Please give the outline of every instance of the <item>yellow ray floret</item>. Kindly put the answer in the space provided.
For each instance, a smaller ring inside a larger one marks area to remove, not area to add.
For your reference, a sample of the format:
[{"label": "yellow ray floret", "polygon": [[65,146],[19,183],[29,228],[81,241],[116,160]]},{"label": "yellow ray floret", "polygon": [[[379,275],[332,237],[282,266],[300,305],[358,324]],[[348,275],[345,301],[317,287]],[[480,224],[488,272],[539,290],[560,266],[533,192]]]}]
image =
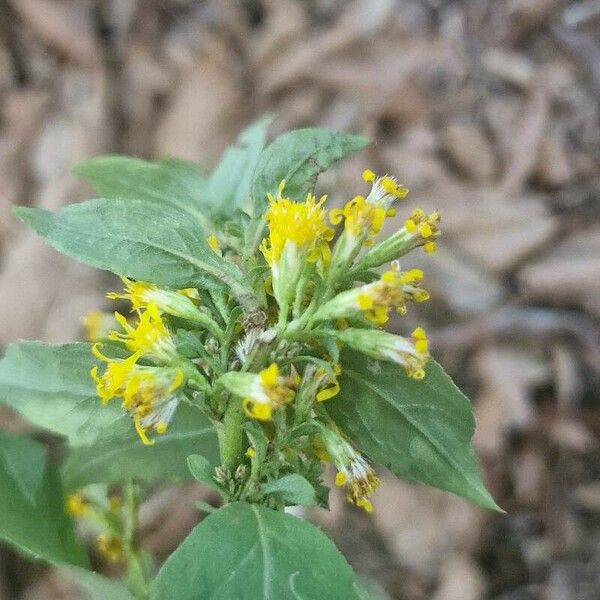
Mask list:
[{"label": "yellow ray floret", "polygon": [[306,253],[307,260],[314,262],[321,257],[327,260],[329,248],[328,243],[333,237],[335,231],[326,225],[324,204],[326,197],[322,196],[318,202],[315,196],[309,194],[305,202],[295,202],[286,198],[269,198],[269,207],[265,215],[269,230],[269,237],[263,240],[260,249],[268,263],[272,265],[278,263],[286,244],[293,244],[297,250]]},{"label": "yellow ray floret", "polygon": [[121,398],[122,407],[133,419],[137,432],[144,444],[153,444],[147,434],[151,429],[160,434],[165,432],[179,402],[176,392],[184,382],[183,372],[179,368],[139,366],[136,362],[142,354],[136,353],[125,359],[111,359],[100,352],[99,345],[95,344],[92,351],[96,357],[107,363],[104,372],[100,375],[96,366],[91,369],[90,374],[96,384],[96,391],[104,405],[113,398]]},{"label": "yellow ray floret", "polygon": [[156,305],[149,302],[144,312],[140,314],[139,320],[136,326],[132,326],[123,315],[115,312],[115,318],[125,333],[114,331],[109,332],[108,338],[113,341],[122,342],[131,352],[151,355],[169,362],[176,354],[175,345]]}]

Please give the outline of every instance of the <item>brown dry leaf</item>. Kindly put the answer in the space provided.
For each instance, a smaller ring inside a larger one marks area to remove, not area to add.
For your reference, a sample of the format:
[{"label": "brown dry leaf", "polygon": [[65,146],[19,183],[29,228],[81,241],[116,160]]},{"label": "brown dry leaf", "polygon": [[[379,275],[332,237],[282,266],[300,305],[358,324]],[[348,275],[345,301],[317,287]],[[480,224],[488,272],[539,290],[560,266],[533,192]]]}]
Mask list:
[{"label": "brown dry leaf", "polygon": [[410,266],[421,268],[425,273],[425,286],[430,292],[433,299],[439,300],[449,307],[457,315],[466,317],[481,314],[496,308],[505,300],[507,293],[499,279],[482,269],[472,261],[466,260],[460,251],[452,247],[449,242],[441,240],[438,252],[432,257],[420,252],[410,256]]},{"label": "brown dry leaf", "polygon": [[568,146],[567,139],[567,133],[564,128],[555,125],[548,128],[550,129],[541,140],[534,175],[538,179],[540,183],[547,186],[558,187],[566,185],[573,180],[575,176],[575,172],[570,159],[571,150]]},{"label": "brown dry leaf", "polygon": [[484,596],[486,586],[484,574],[481,569],[476,563],[468,554],[456,552],[451,554],[444,559],[440,569],[440,583],[432,596],[432,600],[481,600]]},{"label": "brown dry leaf", "polygon": [[266,94],[271,94],[280,89],[291,86],[299,80],[310,75],[314,67],[324,61],[327,57],[350,48],[362,40],[367,39],[381,29],[388,26],[395,3],[391,0],[384,0],[374,3],[369,0],[359,0],[344,5],[344,12],[332,27],[322,32],[305,35],[299,44],[294,45],[277,56],[277,60],[261,71],[257,80],[257,89]]},{"label": "brown dry leaf", "polygon": [[528,298],[538,299],[558,305],[577,305],[595,315],[600,315],[600,228],[596,227],[574,233],[553,248],[541,259],[527,265],[520,270],[518,277],[521,290]]},{"label": "brown dry leaf", "polygon": [[484,511],[448,493],[420,486],[414,486],[398,480],[391,475],[382,474],[382,484],[373,497],[375,509],[372,516],[376,528],[397,561],[420,573],[425,574],[437,571],[438,566],[449,553],[457,551],[470,551],[477,544],[485,515]]},{"label": "brown dry leaf", "polygon": [[179,74],[179,79],[163,117],[158,126],[155,139],[155,147],[157,156],[173,156],[194,161],[213,163],[221,154],[225,147],[236,135],[242,113],[242,97],[240,85],[231,69],[209,56],[199,58]]},{"label": "brown dry leaf", "polygon": [[479,182],[489,181],[493,178],[497,170],[495,155],[491,146],[479,127],[467,122],[453,122],[448,125],[442,135],[442,145],[451,160],[461,172],[465,173],[469,178]]},{"label": "brown dry leaf", "polygon": [[527,89],[530,85],[534,76],[534,64],[526,55],[518,53],[502,48],[490,48],[483,53],[482,60],[482,65],[491,76],[511,84],[520,88]]},{"label": "brown dry leaf", "polygon": [[300,3],[293,0],[269,0],[264,3],[267,17],[257,33],[242,40],[247,46],[248,56],[254,68],[264,68],[276,62],[280,53],[301,42],[301,37],[305,31],[308,24],[305,10]]},{"label": "brown dry leaf", "polygon": [[502,452],[507,434],[513,430],[525,431],[533,424],[535,412],[531,402],[530,387],[547,382],[550,376],[549,371],[545,363],[534,357],[531,353],[508,345],[500,346],[485,346],[477,352],[474,363],[480,382],[480,390],[475,401],[477,426],[473,440],[475,447],[487,456],[498,456]]},{"label": "brown dry leaf", "polygon": [[53,47],[75,63],[85,67],[93,67],[99,65],[101,56],[99,46],[94,36],[93,27],[93,4],[87,0],[68,1],[34,0],[10,0],[11,5],[23,21],[43,43]]},{"label": "brown dry leaf", "polygon": [[544,489],[544,482],[547,475],[546,460],[544,454],[539,448],[531,447],[526,447],[514,457],[511,462],[510,467],[514,488],[514,495],[520,504],[533,507],[538,506],[543,497]]},{"label": "brown dry leaf", "polygon": [[[53,251],[36,235],[22,227],[22,234],[6,252],[0,276],[0,312],[11,315],[11,319],[5,320],[0,331],[0,344],[5,344],[17,338],[39,338],[45,331],[55,341],[65,341],[77,338],[80,330],[79,315],[71,310],[75,307],[83,308],[84,302],[93,302],[91,307],[100,305],[99,274]],[[89,74],[81,70],[63,71],[56,109],[47,118],[36,140],[29,164],[33,181],[42,184],[33,191],[40,207],[57,211],[64,203],[84,198],[84,185],[76,181],[70,174],[73,163],[103,151],[110,132],[105,113],[106,83],[102,73]]]},{"label": "brown dry leaf", "polygon": [[542,84],[534,85],[531,95],[519,118],[516,126],[512,133],[513,144],[501,185],[505,194],[510,195],[519,191],[536,166],[539,145],[545,132],[550,113],[550,104],[547,91]]},{"label": "brown dry leaf", "polygon": [[513,268],[521,261],[533,252],[544,246],[554,235],[557,229],[556,219],[550,214],[542,197],[521,195],[510,198],[504,193],[495,189],[460,186],[446,187],[441,195],[433,197],[434,206],[441,211],[443,236],[440,247],[443,247],[445,237],[469,258],[472,263],[481,265],[482,269],[500,272]]}]

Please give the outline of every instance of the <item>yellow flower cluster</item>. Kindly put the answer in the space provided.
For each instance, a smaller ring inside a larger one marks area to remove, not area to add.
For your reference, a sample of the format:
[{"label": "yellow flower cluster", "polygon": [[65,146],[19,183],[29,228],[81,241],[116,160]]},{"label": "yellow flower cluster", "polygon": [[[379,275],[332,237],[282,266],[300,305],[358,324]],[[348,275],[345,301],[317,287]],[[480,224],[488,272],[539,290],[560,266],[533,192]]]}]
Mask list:
[{"label": "yellow flower cluster", "polygon": [[382,325],[388,321],[391,308],[395,306],[398,313],[402,315],[407,314],[406,301],[424,302],[430,298],[429,293],[417,285],[423,279],[423,272],[419,269],[412,269],[406,272],[391,269],[383,273],[379,281],[361,287],[356,295],[356,303],[367,319],[377,325]]},{"label": "yellow flower cluster", "polygon": [[268,367],[262,370],[249,383],[246,396],[243,401],[243,408],[247,415],[253,418],[264,421],[271,419],[273,410],[289,404],[293,400],[295,393],[293,388],[299,381],[295,373],[285,377],[280,375],[279,368],[275,362]]},{"label": "yellow flower cluster", "polygon": [[356,196],[340,209],[334,209],[330,211],[330,220],[332,224],[337,225],[344,219],[345,230],[354,237],[360,239],[362,244],[367,246],[373,244],[373,238],[378,235],[382,228],[386,217],[394,217],[397,211],[390,206],[394,200],[404,198],[408,193],[408,189],[399,185],[394,177],[387,176],[377,177],[371,170],[364,170],[363,175],[364,182],[372,183],[372,189],[368,197]]},{"label": "yellow flower cluster", "polygon": [[412,213],[410,218],[405,221],[404,226],[407,232],[414,235],[418,235],[424,241],[423,248],[425,252],[431,254],[436,251],[436,246],[435,239],[439,233],[439,227],[440,215],[436,211],[428,215],[421,209],[417,207]]},{"label": "yellow flower cluster", "polygon": [[[264,239],[259,248],[270,265],[278,264],[286,245],[293,245],[296,251],[302,252],[308,262],[316,262],[320,257],[327,263],[330,256],[328,243],[333,237],[335,231],[325,224],[325,211],[323,205],[327,197],[323,196],[318,202],[315,196],[309,194],[304,202],[295,202],[287,198],[270,198],[269,207],[265,216],[269,229],[269,237]],[[284,190],[281,185],[280,191]]]},{"label": "yellow flower cluster", "polygon": [[316,451],[321,459],[332,462],[337,470],[335,478],[335,484],[340,487],[345,487],[346,499],[367,512],[371,512],[373,507],[370,497],[379,485],[379,481],[374,470],[366,458],[354,449],[352,445],[347,441],[335,425],[330,424],[326,426],[321,425],[320,436],[324,446],[323,448],[316,447]]},{"label": "yellow flower cluster", "polygon": [[147,303],[143,312],[138,311],[139,319],[135,326],[131,325],[124,316],[116,313],[115,318],[125,332],[113,331],[108,332],[108,339],[122,343],[132,353],[126,358],[111,358],[102,353],[100,343],[93,344],[92,351],[95,357],[106,364],[104,371],[100,376],[97,365],[91,369],[90,374],[96,384],[96,392],[104,405],[114,398],[121,398],[122,408],[131,415],[138,435],[144,444],[149,445],[154,442],[147,436],[150,429],[160,434],[165,432],[178,404],[177,390],[182,386],[184,379],[182,370],[174,366],[149,366],[139,365],[138,361],[143,357],[169,365],[177,360],[175,344],[155,304]]}]

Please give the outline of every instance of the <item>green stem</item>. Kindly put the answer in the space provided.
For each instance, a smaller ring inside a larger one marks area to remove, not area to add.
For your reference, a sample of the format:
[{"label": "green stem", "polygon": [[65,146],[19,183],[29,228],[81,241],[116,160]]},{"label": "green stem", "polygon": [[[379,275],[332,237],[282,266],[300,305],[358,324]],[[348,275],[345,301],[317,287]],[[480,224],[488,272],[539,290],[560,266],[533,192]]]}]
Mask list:
[{"label": "green stem", "polygon": [[149,584],[145,567],[140,552],[137,533],[138,522],[137,511],[137,498],[134,484],[132,480],[128,480],[124,488],[126,516],[127,515],[125,534],[123,542],[126,561],[127,579],[130,590],[135,597],[141,600],[146,600],[149,596]]},{"label": "green stem", "polygon": [[222,423],[220,423],[217,429],[218,438],[221,460],[222,464],[233,471],[242,461],[243,448],[242,443],[243,439],[242,432],[243,415],[241,403],[235,398],[230,398]]}]

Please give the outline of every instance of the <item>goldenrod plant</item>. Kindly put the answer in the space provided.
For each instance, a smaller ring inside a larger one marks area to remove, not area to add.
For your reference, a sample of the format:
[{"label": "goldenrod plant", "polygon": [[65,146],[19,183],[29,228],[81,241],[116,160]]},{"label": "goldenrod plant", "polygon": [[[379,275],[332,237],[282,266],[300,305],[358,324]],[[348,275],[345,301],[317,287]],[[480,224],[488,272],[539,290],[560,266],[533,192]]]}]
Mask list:
[{"label": "goldenrod plant", "polygon": [[[10,345],[0,366],[0,399],[65,443],[61,461],[47,459],[38,442],[5,433],[0,435],[0,536],[25,553],[68,569],[93,598],[214,599],[351,599],[369,597],[340,553],[318,528],[285,511],[293,505],[328,507],[329,482],[342,489],[347,501],[366,512],[377,511],[378,463],[402,479],[450,491],[485,508],[499,510],[482,483],[471,443],[474,425],[470,403],[431,357],[424,327],[406,328],[402,335],[384,330],[392,314],[406,315],[412,304],[428,301],[423,271],[411,266],[410,251],[434,254],[440,233],[440,214],[402,208],[408,190],[394,176],[365,169],[352,183],[358,193],[340,208],[331,207],[326,197],[314,195],[317,174],[368,144],[362,137],[315,129],[292,130],[266,146],[267,119],[249,127],[209,176],[190,162],[170,159],[153,162],[119,156],[103,156],[75,166],[75,173],[89,181],[99,197],[52,213],[36,208],[16,208],[14,213],[61,253],[119,276],[124,289],[107,293],[120,313],[91,312],[83,318],[88,342],[55,346],[32,341]],[[159,569],[141,549],[137,527],[138,507],[159,483],[195,478],[221,495],[222,508],[201,504],[198,509],[209,513]],[[122,565],[123,583],[86,570],[89,558],[74,530],[94,538],[96,559]],[[385,222],[393,225],[393,234],[381,240]]]}]

